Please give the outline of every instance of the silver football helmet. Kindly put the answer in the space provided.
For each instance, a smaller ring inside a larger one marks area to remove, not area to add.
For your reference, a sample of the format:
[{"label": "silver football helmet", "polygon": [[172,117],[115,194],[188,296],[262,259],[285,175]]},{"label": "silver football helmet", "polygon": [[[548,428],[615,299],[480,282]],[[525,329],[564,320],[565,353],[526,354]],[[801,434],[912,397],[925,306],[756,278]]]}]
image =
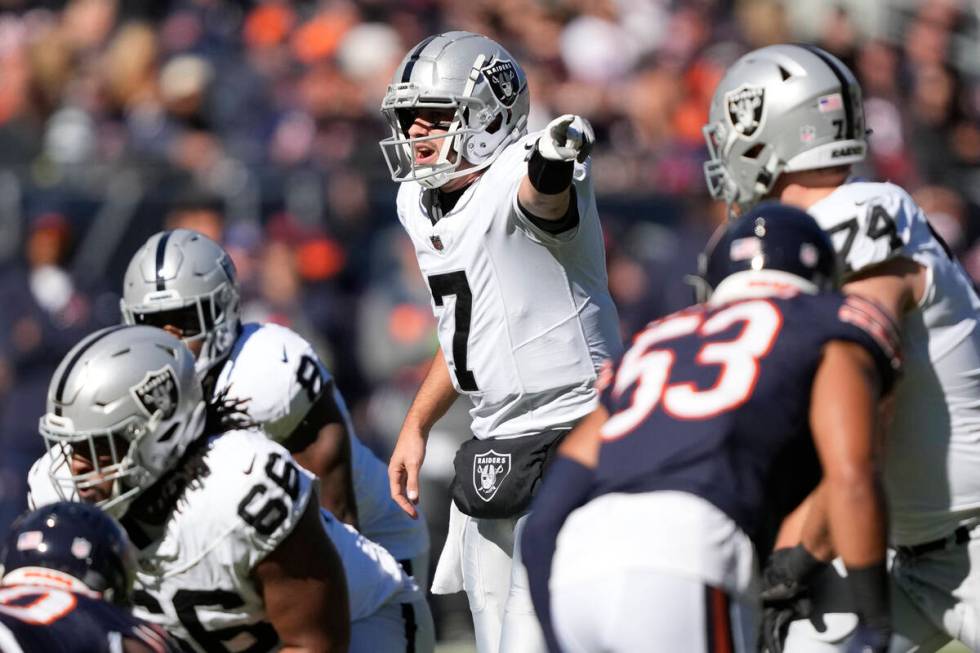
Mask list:
[{"label": "silver football helmet", "polygon": [[[513,57],[500,45],[487,37],[464,31],[451,31],[428,38],[412,48],[397,68],[382,103],[382,113],[389,127],[391,136],[379,142],[393,179],[398,182],[417,181],[427,188],[438,188],[451,179],[489,166],[506,146],[525,135],[529,108],[529,95],[525,73]],[[420,109],[441,109],[455,111],[447,133],[410,139],[407,133]],[[437,163],[428,165],[415,165],[415,143],[443,139]],[[474,166],[460,170],[459,166],[464,159]]]},{"label": "silver football helmet", "polygon": [[184,341],[205,340],[196,363],[198,374],[202,377],[213,367],[225,359],[230,352],[238,335],[240,323],[240,296],[234,264],[221,246],[200,233],[185,228],[153,234],[131,259],[124,278],[121,310],[125,323],[160,327],[171,325],[181,330]]},{"label": "silver football helmet", "polygon": [[867,143],[861,90],[852,72],[838,59],[817,47],[796,45],[773,45],[753,51],[743,56],[730,67],[716,89],[711,102],[709,122],[703,129],[710,156],[704,167],[709,193],[715,198],[746,209],[767,195],[782,173],[853,164],[866,158]]},{"label": "silver football helmet", "polygon": [[[118,517],[123,515],[133,499],[175,465],[190,443],[200,437],[205,425],[206,410],[201,385],[195,374],[193,355],[179,340],[163,330],[151,327],[118,325],[95,332],[78,343],[61,361],[50,382],[47,399],[47,413],[40,419],[39,430],[53,459],[60,461],[52,466],[51,481],[63,499],[69,500],[74,489],[83,500],[87,490],[112,482],[109,497],[98,500],[97,505]],[[76,455],[90,462],[85,471],[74,472],[71,461]],[[72,485],[66,488],[66,473]]]}]

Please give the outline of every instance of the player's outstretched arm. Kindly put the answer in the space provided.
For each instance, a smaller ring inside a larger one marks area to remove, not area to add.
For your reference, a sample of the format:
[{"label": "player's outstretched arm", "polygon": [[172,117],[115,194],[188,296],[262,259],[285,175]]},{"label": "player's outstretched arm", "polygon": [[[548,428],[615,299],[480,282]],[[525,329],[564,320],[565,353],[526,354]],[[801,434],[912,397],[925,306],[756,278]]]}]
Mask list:
[{"label": "player's outstretched arm", "polygon": [[457,397],[443,353],[441,348],[436,354],[423,382],[407,414],[389,462],[388,471],[391,495],[397,504],[414,519],[419,515],[415,507],[419,500],[419,473],[424,460],[426,444],[430,429],[449,409]]},{"label": "player's outstretched arm", "polygon": [[[826,346],[812,389],[810,418],[811,428],[824,473],[822,492],[832,543],[848,570],[848,583],[852,590],[862,623],[873,629],[886,647],[891,626],[888,602],[888,587],[886,563],[886,517],[883,493],[877,471],[876,440],[879,393],[879,377],[871,355],[859,345],[845,342],[832,342]],[[815,504],[810,511],[820,508]]]},{"label": "player's outstretched arm", "polygon": [[584,162],[591,151],[595,140],[594,132],[589,122],[580,116],[566,114],[553,120],[545,129],[535,145],[528,160],[528,172],[523,179],[518,192],[518,201],[524,211],[540,219],[557,221],[565,218],[570,208],[572,175],[575,161]]},{"label": "player's outstretched arm", "polygon": [[350,617],[346,579],[339,556],[321,524],[319,506],[311,499],[301,519],[282,543],[255,567],[254,574],[261,588],[269,622],[273,625],[283,644],[281,651],[291,653],[335,653],[348,651],[350,638]]}]

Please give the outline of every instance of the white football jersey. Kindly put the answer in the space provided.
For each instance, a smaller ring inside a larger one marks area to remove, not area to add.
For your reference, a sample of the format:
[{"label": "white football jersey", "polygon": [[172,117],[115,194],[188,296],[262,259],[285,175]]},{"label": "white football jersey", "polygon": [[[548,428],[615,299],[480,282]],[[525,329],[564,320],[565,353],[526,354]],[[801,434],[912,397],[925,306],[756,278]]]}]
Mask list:
[{"label": "white football jersey", "polygon": [[245,409],[253,419],[259,422],[272,438],[280,442],[289,436],[306,415],[324,387],[333,386],[333,396],[342,413],[351,442],[352,476],[360,530],[367,538],[382,545],[398,560],[411,559],[426,552],[430,544],[425,519],[413,520],[398,507],[391,497],[386,465],[357,437],[344,401],[330,374],[308,342],[289,328],[273,324],[250,323],[245,325],[229,357],[222,367],[215,385],[215,393],[229,387],[229,396],[250,399]]},{"label": "white football jersey", "polygon": [[397,199],[398,217],[413,242],[421,272],[431,292],[440,342],[456,390],[471,397],[472,432],[478,438],[527,435],[570,424],[596,407],[594,381],[603,361],[621,352],[616,309],[609,294],[602,237],[588,165],[576,164],[573,180],[580,220],[578,227],[553,235],[536,227],[517,206],[517,192],[527,168],[524,158],[539,134],[532,134],[506,148],[492,165],[467,188],[453,208],[433,224],[424,202],[424,189],[417,183],[401,183]]},{"label": "white football jersey", "polygon": [[[137,534],[143,525],[126,522],[140,555],[135,589],[136,615],[160,625],[203,651],[226,650],[275,650],[279,638],[266,620],[262,594],[252,575],[253,568],[288,536],[316,492],[315,478],[294,462],[288,452],[257,429],[231,431],[211,439],[203,461],[209,471],[191,484],[160,526],[146,528],[147,544]],[[389,602],[408,603],[422,596],[414,581],[382,546],[375,544],[322,508],[320,521],[336,549],[346,572],[351,621],[368,618]],[[53,459],[46,454],[32,466],[30,494],[36,507],[58,499],[50,474]]]},{"label": "white football jersey", "polygon": [[980,514],[980,331],[977,324],[980,302],[967,275],[937,238],[919,207],[904,190],[894,184],[858,182],[843,185],[808,210],[830,234],[850,273],[899,255],[914,260],[927,270],[927,283],[920,304],[903,318],[904,375],[895,389],[895,411],[886,446],[885,481],[888,494],[892,534],[895,544],[915,544],[939,538],[951,533],[960,521]]}]

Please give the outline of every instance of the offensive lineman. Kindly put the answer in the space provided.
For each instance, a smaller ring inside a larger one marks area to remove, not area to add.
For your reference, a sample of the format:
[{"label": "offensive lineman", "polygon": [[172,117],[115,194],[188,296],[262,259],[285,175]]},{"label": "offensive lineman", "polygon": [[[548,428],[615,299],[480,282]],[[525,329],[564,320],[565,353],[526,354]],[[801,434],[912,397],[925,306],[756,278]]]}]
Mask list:
[{"label": "offensive lineman", "polygon": [[[246,382],[241,369],[235,373],[240,385],[265,383],[261,393],[237,394],[253,400],[243,408],[277,441],[284,445],[302,465],[320,479],[320,503],[344,522],[352,525],[369,539],[383,545],[421,585],[428,581],[429,541],[425,520],[413,521],[403,513],[389,495],[385,465],[357,438],[341,395],[326,367],[320,362],[311,345],[290,329],[274,324],[240,323],[240,297],[236,272],[228,254],[217,243],[194,231],[178,229],[152,235],[131,260],[124,278],[121,307],[125,323],[158,326],[181,338],[195,355],[198,374],[211,396],[220,393],[236,366],[256,376]],[[280,402],[274,422],[262,399],[273,397]],[[301,402],[297,390],[304,389],[309,403]],[[279,366],[267,375],[269,366]]]},{"label": "offensive lineman", "polygon": [[135,554],[124,530],[106,513],[88,504],[61,502],[25,514],[17,519],[8,532],[0,560],[0,651],[12,653],[175,653],[181,649],[163,629],[133,617],[128,608],[136,566]]},{"label": "offensive lineman", "polygon": [[[305,340],[287,328],[272,324],[239,323],[239,294],[234,267],[224,249],[198,232],[181,229],[156,234],[133,256],[125,276],[122,309],[125,322],[154,325],[180,338],[196,356],[195,369],[215,401],[226,396],[233,376],[235,396],[250,399],[243,406],[251,419],[261,424],[264,433],[287,448],[302,466],[319,474],[321,503],[343,515],[343,522],[360,524],[385,544],[386,551],[378,551],[373,539],[343,526],[332,514],[324,513],[323,523],[347,573],[352,625],[352,651],[393,650],[413,645],[420,653],[432,649],[434,636],[428,604],[412,588],[412,569],[427,575],[428,540],[424,522],[414,522],[402,513],[388,496],[384,466],[355,435],[342,399],[325,367]],[[63,476],[50,456],[45,456],[30,470],[31,504],[52,499],[48,479]],[[390,554],[402,556],[401,567],[389,565]]]},{"label": "offensive lineman", "polygon": [[568,437],[548,474],[525,530],[524,553],[541,622],[555,621],[551,650],[569,653],[655,651],[756,651],[757,584],[755,550],[766,551],[764,526],[770,510],[781,518],[812,490],[823,470],[822,490],[828,498],[832,535],[851,574],[851,590],[867,604],[866,623],[888,630],[887,578],[876,570],[885,557],[885,510],[875,471],[875,424],[878,399],[892,384],[898,370],[897,335],[882,312],[867,301],[838,294],[835,254],[830,241],[811,217],[791,207],[769,203],[752,210],[711,240],[702,266],[709,301],[652,322],[640,332],[605,384],[601,406]]},{"label": "offensive lineman", "polygon": [[[775,45],[748,53],[731,66],[715,91],[705,132],[711,157],[704,167],[710,193],[736,211],[744,211],[766,196],[806,209],[830,235],[845,266],[845,290],[873,298],[900,321],[906,362],[904,377],[896,387],[893,420],[886,437],[884,479],[890,511],[890,539],[897,552],[892,568],[893,651],[934,652],[955,636],[976,651],[980,644],[980,529],[980,396],[980,330],[976,329],[980,302],[968,278],[906,191],[892,184],[849,181],[850,165],[865,158],[867,147],[861,91],[851,71],[832,55],[811,46]],[[803,620],[791,625],[786,651],[842,651],[855,620],[830,607],[819,632]],[[808,551],[795,547],[793,570],[772,569],[775,581],[793,583],[811,574],[818,563]],[[806,517],[820,523],[820,510]]]},{"label": "offensive lineman", "polygon": [[567,115],[556,119],[541,133],[526,135],[529,98],[525,74],[513,57],[497,43],[476,33],[453,31],[427,38],[409,51],[397,69],[381,106],[391,134],[380,144],[394,181],[400,182],[396,213],[413,242],[421,271],[432,293],[440,347],[408,413],[388,465],[392,495],[409,515],[417,515],[418,481],[429,431],[461,392],[472,400],[472,435],[456,454],[449,534],[431,588],[436,593],[468,592],[479,653],[538,651],[544,649],[516,545],[527,509],[545,463],[560,438],[597,405],[594,385],[601,362],[620,351],[616,311],[608,291],[602,237],[593,195],[588,157],[594,138],[590,125],[582,117]]},{"label": "offensive lineman", "polygon": [[[46,412],[38,426],[52,457],[64,459],[55,469],[67,469],[76,500],[94,504],[119,518],[139,552],[134,598],[140,617],[164,627],[183,641],[185,647],[204,653],[227,650],[348,651],[350,618],[344,569],[324,526],[314,493],[315,478],[295,464],[287,451],[254,428],[209,431],[208,425],[237,420],[235,414],[205,403],[191,353],[181,342],[161,329],[139,326],[115,326],[94,333],[79,342],[60,363],[50,382]],[[56,490],[61,490],[62,478],[51,476]]]}]

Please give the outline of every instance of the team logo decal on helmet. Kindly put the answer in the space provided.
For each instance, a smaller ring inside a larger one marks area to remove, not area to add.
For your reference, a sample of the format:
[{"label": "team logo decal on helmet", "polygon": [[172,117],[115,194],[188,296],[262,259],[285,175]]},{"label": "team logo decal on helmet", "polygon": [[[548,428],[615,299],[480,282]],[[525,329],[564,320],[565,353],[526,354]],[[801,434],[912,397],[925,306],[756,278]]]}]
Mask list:
[{"label": "team logo decal on helmet", "polygon": [[159,370],[147,373],[139,384],[131,389],[139,404],[146,412],[147,416],[151,417],[159,410],[162,414],[162,419],[168,419],[174,415],[178,402],[178,395],[176,375],[171,367],[168,366]]},{"label": "team logo decal on helmet", "polygon": [[511,454],[500,454],[491,449],[489,452],[475,455],[473,465],[473,483],[478,496],[486,502],[490,501],[494,496],[511,470]]},{"label": "team logo decal on helmet", "polygon": [[751,137],[757,130],[762,122],[765,105],[764,101],[765,97],[764,88],[744,85],[726,94],[725,98],[729,120],[737,133],[746,138]]},{"label": "team logo decal on helmet", "polygon": [[518,97],[517,71],[513,62],[508,60],[493,61],[482,67],[481,71],[487,80],[491,90],[496,98],[505,106],[512,106]]}]

